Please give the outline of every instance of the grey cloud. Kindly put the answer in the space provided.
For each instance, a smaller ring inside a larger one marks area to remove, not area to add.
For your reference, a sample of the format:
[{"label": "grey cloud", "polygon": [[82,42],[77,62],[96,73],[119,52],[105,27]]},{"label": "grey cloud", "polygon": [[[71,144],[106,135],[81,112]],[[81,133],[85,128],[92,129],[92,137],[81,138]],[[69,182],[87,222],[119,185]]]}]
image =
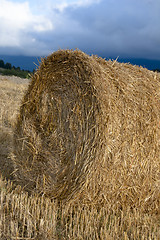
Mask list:
[{"label": "grey cloud", "polygon": [[70,4],[61,11],[56,8],[52,4],[52,8],[49,8],[48,13],[45,13],[47,19],[52,23],[53,30],[36,32],[31,27],[25,33],[21,30],[21,40],[23,40],[19,50],[16,47],[16,52],[22,52],[28,55],[45,55],[60,48],[78,48],[90,54],[97,54],[106,57],[110,56],[151,58],[155,58],[160,59],[160,4],[159,0],[120,0],[122,1],[114,0],[101,0],[89,5],[80,5],[76,7]]},{"label": "grey cloud", "polygon": [[68,47],[72,48],[77,47],[83,50],[87,50],[89,52],[104,54],[125,56],[130,57],[153,57],[158,58],[160,55],[160,49],[157,47],[160,40],[160,35],[158,30],[160,22],[160,17],[159,12],[157,12],[157,1],[141,1],[137,0],[133,1],[124,0],[120,1],[103,0],[98,4],[93,4],[92,6],[75,8],[69,7],[59,14],[59,18],[63,24],[57,24],[56,28],[48,38],[53,38],[53,46],[56,48],[61,46],[63,48]]}]

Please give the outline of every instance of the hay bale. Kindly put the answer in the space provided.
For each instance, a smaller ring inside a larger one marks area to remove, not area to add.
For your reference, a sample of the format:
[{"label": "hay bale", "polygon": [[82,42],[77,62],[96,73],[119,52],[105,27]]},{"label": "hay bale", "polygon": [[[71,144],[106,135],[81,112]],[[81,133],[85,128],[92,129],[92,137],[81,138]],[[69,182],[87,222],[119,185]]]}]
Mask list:
[{"label": "hay bale", "polygon": [[[140,67],[119,63],[115,61],[106,61],[100,58],[93,56],[89,56],[78,50],[74,51],[66,50],[59,50],[41,61],[41,65],[34,75],[22,103],[15,130],[14,139],[14,155],[15,171],[17,180],[28,190],[36,189],[38,192],[42,192],[53,198],[66,199],[80,195],[91,200],[96,199],[112,199],[116,194],[115,200],[125,192],[120,190],[129,189],[134,190],[127,193],[131,200],[138,192],[138,187],[143,183],[148,170],[152,166],[152,176],[156,174],[156,170],[159,163],[160,153],[159,141],[160,137],[160,79],[159,75]],[[138,184],[137,191],[134,187]]]}]

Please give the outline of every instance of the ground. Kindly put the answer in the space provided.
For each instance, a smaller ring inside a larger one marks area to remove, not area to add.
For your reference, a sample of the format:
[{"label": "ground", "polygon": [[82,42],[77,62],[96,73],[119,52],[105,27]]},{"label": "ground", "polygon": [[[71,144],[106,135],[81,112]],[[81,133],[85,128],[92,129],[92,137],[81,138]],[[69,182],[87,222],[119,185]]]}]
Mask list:
[{"label": "ground", "polygon": [[13,172],[13,168],[12,163],[10,157],[10,155],[12,147],[12,143],[13,131],[17,113],[19,109],[21,101],[22,98],[27,87],[29,83],[29,79],[22,79],[17,77],[11,76],[1,76],[0,74],[0,169],[1,173],[4,177],[11,178],[10,174]]}]

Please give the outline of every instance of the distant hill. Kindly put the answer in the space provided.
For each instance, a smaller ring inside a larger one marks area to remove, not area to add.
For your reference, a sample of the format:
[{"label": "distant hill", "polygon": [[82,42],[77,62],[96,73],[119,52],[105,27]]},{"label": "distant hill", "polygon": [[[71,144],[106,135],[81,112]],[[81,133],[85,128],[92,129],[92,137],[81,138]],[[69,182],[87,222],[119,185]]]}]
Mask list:
[{"label": "distant hill", "polygon": [[160,71],[160,60],[143,59],[138,59],[134,58],[128,59],[130,58],[126,59],[125,58],[123,59],[124,58],[120,59],[122,58],[118,59],[119,62],[122,62],[127,63],[128,62],[134,65],[142,66],[150,70],[157,70],[159,69]]},{"label": "distant hill", "polygon": [[[37,64],[39,67],[39,62],[41,58],[42,57],[38,57],[20,56],[12,56],[0,55],[0,59],[1,59],[6,62],[8,62],[12,64],[12,66],[19,67],[23,70],[28,70],[32,72],[35,69],[37,69]],[[160,69],[160,60],[143,59],[129,58],[119,58],[118,61],[121,62],[129,62],[134,65],[142,66],[150,70]],[[107,57],[104,58],[108,59]]]},{"label": "distant hill", "polygon": [[22,56],[14,56],[0,55],[0,60],[1,58],[4,62],[8,62],[12,64],[12,66],[19,67],[23,70],[28,70],[32,72],[35,69],[37,69],[37,64],[39,67],[39,62],[38,62],[40,59],[40,57],[36,57]]}]

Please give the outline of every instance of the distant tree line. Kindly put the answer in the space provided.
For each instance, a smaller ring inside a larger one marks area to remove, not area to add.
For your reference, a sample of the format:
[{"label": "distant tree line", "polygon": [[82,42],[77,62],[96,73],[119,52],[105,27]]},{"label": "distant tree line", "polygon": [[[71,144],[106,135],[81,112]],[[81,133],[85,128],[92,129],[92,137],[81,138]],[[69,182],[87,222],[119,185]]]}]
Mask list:
[{"label": "distant tree line", "polygon": [[20,67],[16,67],[11,65],[13,64],[6,62],[8,63],[4,63],[4,61],[2,60],[0,60],[0,68],[9,69],[9,70],[13,69],[21,71],[19,70],[21,70]]},{"label": "distant tree line", "polygon": [[152,71],[156,72],[160,72],[160,69],[155,69]]},{"label": "distant tree line", "polygon": [[0,60],[0,68],[11,69],[12,69],[12,65],[9,63],[7,61],[6,65],[3,60]]},{"label": "distant tree line", "polygon": [[0,74],[5,75],[12,75],[17,76],[23,78],[30,78],[31,76],[31,72],[28,70],[21,70],[20,67],[16,67],[11,65],[13,64],[6,62],[8,63],[4,63],[4,61],[2,60],[0,60]]}]

